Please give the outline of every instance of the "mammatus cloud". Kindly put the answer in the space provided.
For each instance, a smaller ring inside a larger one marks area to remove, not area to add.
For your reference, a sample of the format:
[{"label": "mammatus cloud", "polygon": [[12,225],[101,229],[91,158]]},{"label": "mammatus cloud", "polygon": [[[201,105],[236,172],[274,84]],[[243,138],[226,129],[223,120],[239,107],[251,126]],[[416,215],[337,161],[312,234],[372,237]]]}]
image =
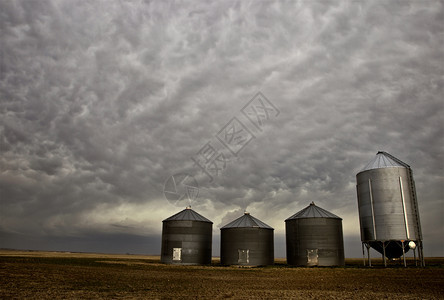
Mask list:
[{"label": "mammatus cloud", "polygon": [[[355,185],[355,174],[380,150],[385,150],[411,165],[415,176],[425,244],[425,255],[444,255],[444,245],[440,242],[443,230],[443,135],[444,13],[442,1],[339,2],[267,1],[181,2],[110,2],[77,3],[70,1],[38,2],[15,1],[1,3],[0,112],[1,163],[0,186],[0,230],[3,237],[1,247],[53,249],[158,253],[161,221],[183,208],[173,206],[163,196],[163,186],[167,177],[180,172],[189,172],[199,179],[200,196],[192,205],[197,211],[213,221],[216,241],[219,228],[246,210],[276,229],[277,236],[284,233],[284,219],[313,202],[343,218],[347,256],[360,256],[360,248]],[[251,130],[257,136],[235,157],[228,161],[227,168],[210,183],[191,159],[260,90],[282,112],[260,132]],[[126,235],[135,247],[127,251],[116,246]],[[92,242],[92,237],[106,241],[106,249]],[[146,244],[135,243],[136,238],[146,239]]]}]

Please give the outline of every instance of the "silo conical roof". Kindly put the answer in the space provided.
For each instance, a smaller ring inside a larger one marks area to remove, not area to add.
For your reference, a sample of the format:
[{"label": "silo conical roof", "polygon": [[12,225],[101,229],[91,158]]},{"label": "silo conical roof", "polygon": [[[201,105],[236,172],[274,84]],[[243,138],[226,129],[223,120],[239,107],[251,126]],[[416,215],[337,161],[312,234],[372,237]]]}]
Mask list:
[{"label": "silo conical roof", "polygon": [[163,222],[168,221],[199,221],[212,223],[211,221],[196,212],[189,207],[187,207],[187,208],[172,216],[164,220],[163,221]]},{"label": "silo conical roof", "polygon": [[309,206],[293,215],[293,216],[289,217],[286,221],[289,220],[303,218],[331,218],[342,219],[334,214],[327,211],[317,206],[316,206],[313,201]]},{"label": "silo conical roof", "polygon": [[408,165],[395,157],[386,152],[382,151],[379,151],[376,155],[371,161],[367,163],[365,167],[361,170],[358,172],[361,172],[373,169],[392,167],[402,167],[409,168],[409,165]]},{"label": "silo conical roof", "polygon": [[273,228],[263,222],[252,216],[247,212],[245,212],[244,215],[233,221],[222,227],[221,229],[234,228],[260,228],[273,229]]}]

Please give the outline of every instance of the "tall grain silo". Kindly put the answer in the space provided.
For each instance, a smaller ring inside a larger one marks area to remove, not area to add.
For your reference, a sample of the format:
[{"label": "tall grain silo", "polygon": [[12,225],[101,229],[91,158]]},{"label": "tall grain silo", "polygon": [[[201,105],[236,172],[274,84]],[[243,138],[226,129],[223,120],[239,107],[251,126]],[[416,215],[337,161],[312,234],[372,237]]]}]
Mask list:
[{"label": "tall grain silo", "polygon": [[221,252],[220,256],[222,265],[240,265],[257,266],[270,265],[274,264],[274,229],[251,215],[246,211],[244,215],[221,228]]},{"label": "tall grain silo", "polygon": [[308,266],[344,266],[344,249],[342,223],[342,219],[335,215],[317,206],[312,202],[309,206],[285,220],[286,230],[287,264],[291,265]]},{"label": "tall grain silo", "polygon": [[161,259],[162,263],[170,264],[189,265],[198,265],[211,264],[212,252],[212,222],[196,212],[189,207],[163,221]]},{"label": "tall grain silo", "polygon": [[386,258],[390,259],[403,257],[406,266],[405,253],[412,249],[416,257],[415,247],[417,248],[421,264],[424,267],[422,236],[415,185],[412,172],[410,166],[386,152],[381,151],[356,175],[357,183],[357,194],[362,243],[367,247],[369,265],[371,264],[369,251],[370,247],[381,253],[386,265]]}]

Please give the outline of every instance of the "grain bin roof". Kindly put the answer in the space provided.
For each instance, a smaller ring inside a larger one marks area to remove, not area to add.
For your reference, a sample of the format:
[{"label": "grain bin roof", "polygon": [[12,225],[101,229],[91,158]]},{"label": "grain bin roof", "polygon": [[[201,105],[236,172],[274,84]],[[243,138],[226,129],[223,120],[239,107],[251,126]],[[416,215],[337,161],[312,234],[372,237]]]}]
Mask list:
[{"label": "grain bin roof", "polygon": [[369,163],[367,163],[365,167],[361,170],[358,172],[362,172],[368,170],[381,168],[394,167],[404,167],[409,168],[409,165],[408,165],[395,157],[386,152],[382,151],[379,151],[376,155],[376,157],[372,159]]},{"label": "grain bin roof", "polygon": [[234,228],[260,228],[273,229],[273,228],[254,217],[252,216],[247,212],[245,212],[244,215],[233,221],[222,227],[221,229]]},{"label": "grain bin roof", "polygon": [[316,206],[313,201],[309,206],[302,210],[285,220],[285,221],[294,219],[307,218],[332,218],[341,219],[341,218],[317,206]]},{"label": "grain bin roof", "polygon": [[187,208],[176,214],[164,220],[163,221],[163,222],[168,221],[199,221],[212,223],[211,221],[196,212],[189,207],[187,207]]}]

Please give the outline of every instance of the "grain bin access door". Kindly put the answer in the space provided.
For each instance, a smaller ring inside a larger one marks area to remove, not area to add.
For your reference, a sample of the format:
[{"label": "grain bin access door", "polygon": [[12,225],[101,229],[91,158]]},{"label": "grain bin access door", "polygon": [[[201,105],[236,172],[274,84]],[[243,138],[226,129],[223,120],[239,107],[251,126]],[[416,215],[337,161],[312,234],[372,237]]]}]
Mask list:
[{"label": "grain bin access door", "polygon": [[249,262],[249,249],[238,249],[238,263],[241,264],[248,264]]},{"label": "grain bin access door", "polygon": [[182,248],[173,248],[173,261],[180,262],[181,260],[181,256]]},{"label": "grain bin access door", "polygon": [[317,266],[318,264],[318,249],[307,249],[307,266]]}]

